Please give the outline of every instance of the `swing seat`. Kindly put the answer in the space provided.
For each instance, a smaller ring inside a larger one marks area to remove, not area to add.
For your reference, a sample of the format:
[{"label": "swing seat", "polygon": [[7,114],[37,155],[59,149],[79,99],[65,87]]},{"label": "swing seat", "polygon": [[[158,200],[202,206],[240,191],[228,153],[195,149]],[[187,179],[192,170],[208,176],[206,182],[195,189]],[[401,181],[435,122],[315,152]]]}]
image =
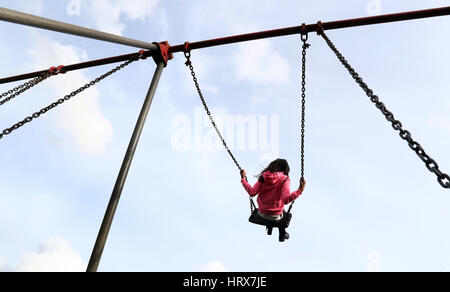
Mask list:
[{"label": "swing seat", "polygon": [[279,227],[284,228],[288,228],[292,217],[292,214],[285,211],[283,211],[283,219],[282,219],[278,221],[273,221],[267,220],[258,215],[258,209],[255,209],[249,218],[249,222],[255,224],[264,226],[268,227],[272,227],[279,228]]}]

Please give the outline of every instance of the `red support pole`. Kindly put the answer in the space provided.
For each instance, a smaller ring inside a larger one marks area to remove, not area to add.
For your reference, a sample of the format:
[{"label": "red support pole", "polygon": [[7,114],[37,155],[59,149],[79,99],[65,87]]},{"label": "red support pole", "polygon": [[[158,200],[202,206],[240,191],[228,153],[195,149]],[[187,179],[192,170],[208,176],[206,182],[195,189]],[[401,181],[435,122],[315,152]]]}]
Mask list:
[{"label": "red support pole", "polygon": [[[321,23],[324,30],[330,30],[361,26],[385,23],[402,21],[418,19],[441,16],[450,15],[450,6],[446,7],[416,11],[401,13],[383,15],[361,18],[328,22]],[[302,26],[294,26],[296,27],[291,27],[266,31],[252,33],[233,36],[190,43],[190,48],[191,50],[235,43],[261,39],[284,36],[297,34],[301,33]],[[184,45],[178,45],[170,48],[170,53],[184,52]],[[318,23],[306,25],[307,32],[315,32],[318,28]]]}]

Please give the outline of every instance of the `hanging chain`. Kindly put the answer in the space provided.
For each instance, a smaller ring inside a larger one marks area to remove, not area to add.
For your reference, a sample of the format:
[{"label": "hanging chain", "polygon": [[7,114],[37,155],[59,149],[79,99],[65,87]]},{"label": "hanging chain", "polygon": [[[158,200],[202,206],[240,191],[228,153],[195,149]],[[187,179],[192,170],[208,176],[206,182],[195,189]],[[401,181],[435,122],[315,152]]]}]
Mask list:
[{"label": "hanging chain", "polygon": [[392,123],[393,130],[399,131],[400,137],[407,142],[409,146],[419,157],[425,164],[428,170],[436,175],[440,185],[445,188],[450,188],[450,176],[440,171],[437,162],[428,155],[426,153],[420,144],[413,139],[410,132],[403,129],[402,123],[394,117],[393,113],[388,110],[383,102],[380,101],[378,96],[374,94],[372,90],[368,86],[359,75],[351,66],[345,58],[327,36],[322,29],[318,33],[324,38],[328,45],[336,55],[340,61],[350,73],[353,78],[362,88],[370,99],[382,113],[388,121]]},{"label": "hanging chain", "polygon": [[35,119],[39,118],[42,115],[46,113],[59,105],[60,105],[74,97],[85,90],[98,83],[107,77],[120,70],[127,66],[135,61],[139,60],[139,56],[136,56],[111,70],[74,91],[69,94],[46,107],[37,112],[36,112],[17,123],[11,127],[4,130],[0,133],[0,139],[25,125],[25,124],[29,123]]},{"label": "hanging chain", "polygon": [[[243,170],[238,162],[229,148],[223,136],[217,126],[207,105],[203,95],[191,61],[191,55],[190,51],[186,47],[185,56],[187,60],[185,64],[189,69],[195,85],[198,94],[209,119],[221,141],[226,150],[236,166],[240,170],[241,174]],[[252,214],[256,208],[256,206],[252,198],[253,197],[249,197],[250,203],[250,208]],[[187,46],[188,43],[184,44]],[[246,181],[248,179],[245,177]]]},{"label": "hanging chain", "polygon": [[307,43],[308,37],[307,33],[305,38],[302,34],[303,47],[302,45],[302,95],[301,93],[302,99],[301,101],[302,105],[301,128],[301,178],[304,178],[304,156],[305,150],[304,152],[305,136],[305,125],[306,103],[306,60],[307,50],[310,46],[311,45]]},{"label": "hanging chain", "polygon": [[250,208],[252,214],[256,208],[257,210],[257,208],[252,198],[250,196]]},{"label": "hanging chain", "polygon": [[[302,106],[301,121],[301,178],[304,178],[304,156],[305,150],[304,152],[305,138],[305,127],[306,105],[306,60],[307,50],[311,45],[307,43],[308,39],[308,33],[301,33],[301,39],[303,43],[302,48],[302,77],[301,102]],[[293,201],[288,210],[290,214],[293,207],[295,201]]]},{"label": "hanging chain", "polygon": [[41,75],[14,88],[1,94],[0,98],[4,98],[0,100],[0,106],[15,98],[21,94],[35,86],[54,74],[50,71],[48,71],[41,74]]},{"label": "hanging chain", "polygon": [[213,126],[223,145],[237,167],[242,173],[242,169],[243,170],[232,153],[227,144],[225,140],[217,126],[215,121],[212,116],[210,111],[207,105],[199,85],[191,60],[190,61],[191,56],[190,52],[185,52],[185,56],[187,60],[185,64],[190,70],[196,88],[199,96],[206,112],[210,121]]}]

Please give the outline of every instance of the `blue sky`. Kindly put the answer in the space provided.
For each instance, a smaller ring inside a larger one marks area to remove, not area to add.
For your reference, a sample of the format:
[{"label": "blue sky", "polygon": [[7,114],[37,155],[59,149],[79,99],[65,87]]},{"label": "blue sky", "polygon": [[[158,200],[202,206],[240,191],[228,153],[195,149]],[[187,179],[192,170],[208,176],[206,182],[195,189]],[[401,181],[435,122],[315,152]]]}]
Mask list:
[{"label": "blue sky", "polygon": [[[308,55],[307,87],[306,192],[295,206],[290,241],[280,244],[275,236],[267,237],[262,228],[247,223],[249,212],[248,200],[235,166],[217,142],[206,120],[199,122],[200,104],[182,56],[178,53],[164,72],[131,169],[100,265],[100,271],[355,271],[448,271],[450,267],[450,236],[444,231],[449,220],[449,192],[441,187],[419,159],[399,137],[348,74],[322,39],[311,33]],[[153,60],[137,62],[103,81],[99,85],[0,141],[2,172],[0,180],[0,271],[84,270],[90,254],[134,125],[155,68]],[[374,13],[391,13],[446,6],[448,1],[328,1],[220,1],[108,0],[56,1],[2,0],[1,6],[150,42],[167,40],[173,45],[217,37],[316,22],[361,17]],[[450,172],[450,153],[449,48],[450,17],[429,19],[332,31],[327,34],[385,104],[439,164],[442,171]],[[258,143],[252,149],[246,141],[234,153],[253,181],[268,159],[282,157],[290,162],[293,191],[299,178],[299,157],[301,44],[298,35],[194,51],[192,59],[208,102],[220,120],[241,117],[258,122]],[[133,52],[137,49],[0,22],[1,45],[0,75],[7,76],[77,62]],[[1,108],[0,123],[4,129],[113,67],[104,66],[51,78]],[[190,129],[191,148],[180,149],[173,144],[183,129]],[[239,130],[225,126],[227,136],[239,137]],[[14,85],[0,85],[1,93]],[[203,138],[198,148],[192,143]],[[243,131],[252,139],[253,131]]]}]

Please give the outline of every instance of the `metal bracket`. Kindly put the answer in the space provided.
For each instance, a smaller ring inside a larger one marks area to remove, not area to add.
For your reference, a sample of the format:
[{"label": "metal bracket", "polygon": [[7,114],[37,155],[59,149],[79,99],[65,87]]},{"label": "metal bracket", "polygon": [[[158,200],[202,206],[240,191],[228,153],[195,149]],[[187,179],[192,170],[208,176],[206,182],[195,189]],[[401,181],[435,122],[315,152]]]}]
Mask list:
[{"label": "metal bracket", "polygon": [[156,45],[157,45],[159,49],[159,54],[155,54],[153,57],[154,60],[156,64],[157,64],[162,61],[164,64],[166,68],[167,65],[169,60],[173,59],[173,54],[169,52],[170,46],[168,42],[166,41],[158,43],[152,43]]},{"label": "metal bracket", "polygon": [[321,35],[324,30],[323,25],[321,21],[318,21],[317,26],[317,30],[316,28],[317,35]]},{"label": "metal bracket", "polygon": [[60,65],[57,67],[52,67],[47,71],[53,75],[63,74],[67,73],[64,70],[65,65]]},{"label": "metal bracket", "polygon": [[308,33],[307,28],[305,23],[303,23],[301,27],[301,39],[304,43],[305,42],[308,40]]}]

